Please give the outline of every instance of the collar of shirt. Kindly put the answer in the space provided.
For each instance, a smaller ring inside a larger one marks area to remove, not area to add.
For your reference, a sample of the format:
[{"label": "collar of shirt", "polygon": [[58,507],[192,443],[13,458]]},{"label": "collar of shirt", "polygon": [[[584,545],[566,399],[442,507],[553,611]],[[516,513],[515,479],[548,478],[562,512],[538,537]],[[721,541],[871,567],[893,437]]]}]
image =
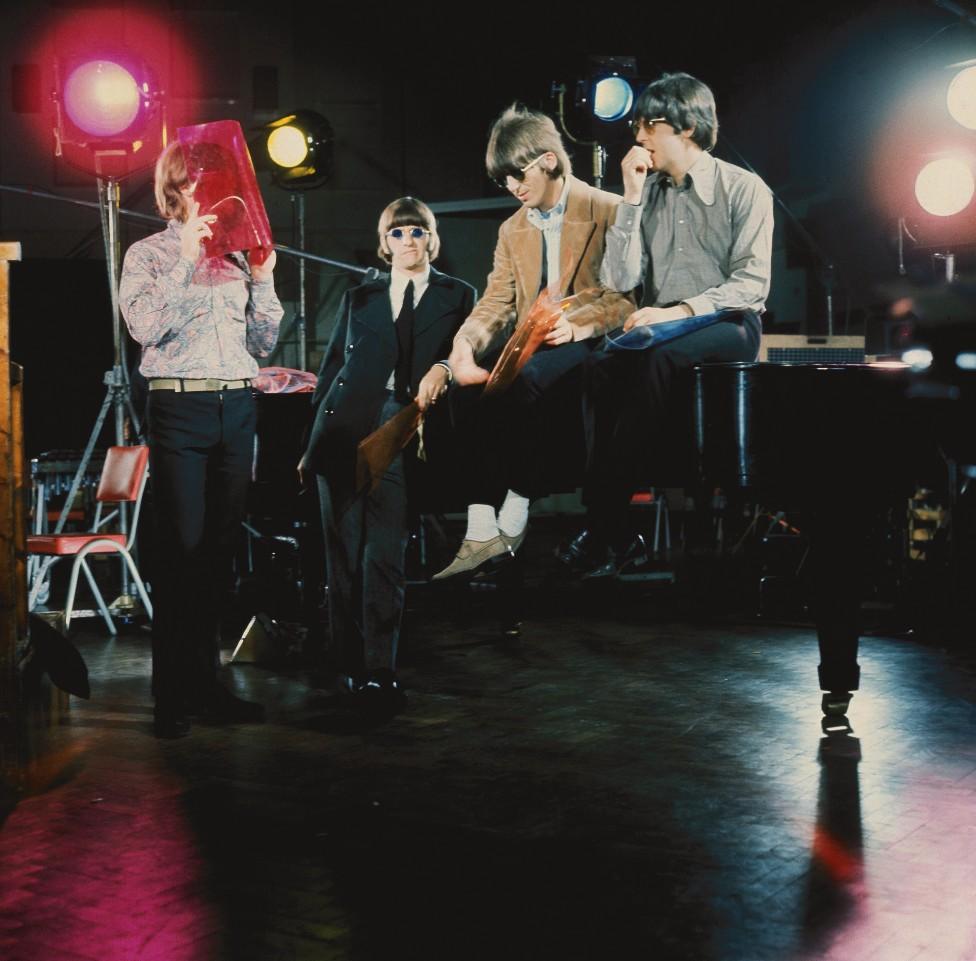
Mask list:
[{"label": "collar of shirt", "polygon": [[562,191],[558,201],[552,208],[544,212],[534,208],[527,210],[527,216],[528,222],[540,230],[548,232],[553,230],[560,229],[565,211],[569,189],[569,178],[565,177]]},{"label": "collar of shirt", "polygon": [[409,274],[391,266],[390,289],[390,298],[394,319],[398,316],[402,305],[407,284],[412,280],[414,284],[414,306],[418,304],[429,283],[430,273],[429,263],[422,274]]},{"label": "collar of shirt", "polygon": [[[686,179],[690,179],[691,185],[702,202],[707,206],[713,205],[715,201],[715,188],[718,166],[713,156],[708,151],[702,151],[698,158],[687,172]],[[663,173],[658,176],[658,183],[670,183],[669,175]]]}]

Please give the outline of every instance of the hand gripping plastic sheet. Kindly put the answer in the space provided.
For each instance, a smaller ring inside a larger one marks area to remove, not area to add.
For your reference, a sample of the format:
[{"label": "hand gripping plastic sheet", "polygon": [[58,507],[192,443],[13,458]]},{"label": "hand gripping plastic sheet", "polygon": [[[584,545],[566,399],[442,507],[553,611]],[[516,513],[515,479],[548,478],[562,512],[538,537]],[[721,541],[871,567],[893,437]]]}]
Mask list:
[{"label": "hand gripping plastic sheet", "polygon": [[605,336],[604,348],[609,351],[630,350],[643,350],[689,334],[718,322],[729,315],[729,311],[720,311],[712,313],[686,317],[671,321],[665,321],[633,328],[626,332],[615,332]]},{"label": "hand gripping plastic sheet", "polygon": [[[421,427],[423,416],[414,400],[357,445],[356,482],[356,491],[361,491],[367,487],[373,491],[398,453],[406,446]],[[418,457],[423,458],[422,453],[418,451]]]},{"label": "hand gripping plastic sheet", "polygon": [[232,119],[202,124],[177,128],[178,139],[183,149],[190,184],[201,215],[214,214],[218,218],[211,226],[213,237],[203,240],[207,257],[219,257],[235,251],[247,251],[251,263],[262,264],[271,252],[273,245],[269,222],[241,125]]}]

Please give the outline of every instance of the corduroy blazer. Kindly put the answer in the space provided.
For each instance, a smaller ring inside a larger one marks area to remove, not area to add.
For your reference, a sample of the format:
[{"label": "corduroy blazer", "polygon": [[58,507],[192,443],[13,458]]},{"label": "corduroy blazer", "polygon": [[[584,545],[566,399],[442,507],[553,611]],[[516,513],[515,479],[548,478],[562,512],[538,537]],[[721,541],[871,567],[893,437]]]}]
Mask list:
[{"label": "corduroy blazer", "polygon": [[[566,316],[574,328],[574,340],[585,340],[621,326],[628,315],[636,309],[632,295],[609,290],[601,285],[599,277],[607,228],[613,224],[620,196],[597,189],[570,175],[560,242],[562,292],[571,294],[591,290],[583,305],[567,311]],[[527,208],[522,207],[501,225],[495,250],[493,268],[487,280],[485,293],[457,334],[469,341],[477,358],[501,344],[511,331],[515,321],[523,318],[538,296],[542,264],[542,233],[529,222]]]}]

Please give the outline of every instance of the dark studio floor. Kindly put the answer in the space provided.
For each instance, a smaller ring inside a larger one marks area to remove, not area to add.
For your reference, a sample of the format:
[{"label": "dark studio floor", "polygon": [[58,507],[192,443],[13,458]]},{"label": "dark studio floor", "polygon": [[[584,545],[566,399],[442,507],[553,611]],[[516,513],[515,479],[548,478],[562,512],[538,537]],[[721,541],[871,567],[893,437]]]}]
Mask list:
[{"label": "dark studio floor", "polygon": [[[663,959],[667,961],[973,961],[976,957],[976,666],[971,646],[943,643],[874,615],[862,644],[862,688],[851,703],[850,728],[824,732],[816,679],[817,645],[809,620],[752,616],[749,575],[714,569],[704,585],[683,568],[675,586],[658,581],[587,589],[555,578],[551,550],[563,532],[540,520],[523,548],[527,588],[521,637],[502,637],[491,591],[412,586],[400,671],[410,699],[405,714],[372,729],[353,723],[336,693],[293,659],[274,667],[234,664],[224,668],[228,685],[268,705],[267,723],[222,727],[197,724],[187,739],[160,742],[151,735],[148,634],[136,624],[111,641],[93,620],[71,634],[92,675],[92,700],[72,699],[59,724],[33,745],[27,791],[0,829],[0,956],[7,961],[442,959]],[[234,623],[224,636],[230,646],[241,628]]]}]

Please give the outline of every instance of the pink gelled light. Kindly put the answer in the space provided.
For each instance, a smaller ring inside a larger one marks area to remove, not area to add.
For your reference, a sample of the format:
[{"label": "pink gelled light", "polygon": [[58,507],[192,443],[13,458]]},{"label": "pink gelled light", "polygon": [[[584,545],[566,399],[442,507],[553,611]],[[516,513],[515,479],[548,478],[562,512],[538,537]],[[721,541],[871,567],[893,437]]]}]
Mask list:
[{"label": "pink gelled light", "polygon": [[138,114],[140,105],[140,95],[138,85],[130,72],[123,67],[110,61],[96,60],[83,64],[72,71],[65,84],[64,91],[64,102],[66,111],[71,120],[85,132],[94,136],[109,137],[121,134],[132,125]]}]

